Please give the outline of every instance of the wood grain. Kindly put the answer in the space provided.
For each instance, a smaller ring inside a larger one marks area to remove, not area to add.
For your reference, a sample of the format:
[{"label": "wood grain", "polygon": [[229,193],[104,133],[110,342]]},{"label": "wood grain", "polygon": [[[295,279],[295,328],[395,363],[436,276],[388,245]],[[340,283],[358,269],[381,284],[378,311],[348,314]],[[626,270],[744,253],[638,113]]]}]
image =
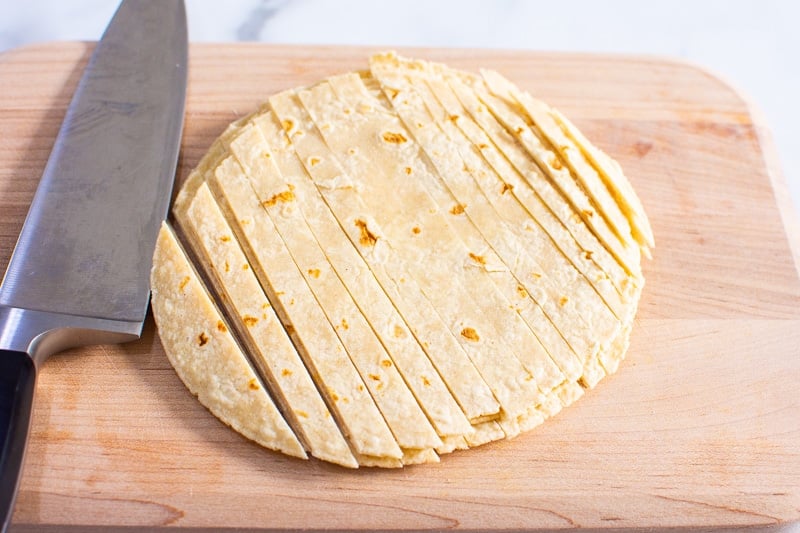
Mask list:
[{"label": "wood grain", "polygon": [[[629,354],[619,371],[554,420],[516,439],[446,456],[440,464],[388,471],[365,469],[353,472],[317,461],[303,462],[261,449],[223,426],[190,396],[168,364],[150,318],[140,342],[70,351],[55,356],[41,369],[31,439],[14,520],[14,530],[105,529],[109,526],[222,528],[399,529],[504,529],[774,526],[800,520],[800,279],[795,258],[800,236],[763,123],[753,117],[749,104],[712,74],[683,63],[653,58],[496,51],[405,49],[404,53],[472,69],[489,65],[563,111],[591,138],[621,162],[649,212],[657,241],[654,260],[645,264],[647,283]],[[24,48],[0,56],[0,265],[5,268],[56,133],[91,48],[87,43],[56,43]],[[191,50],[190,89],[179,176],[182,180],[225,125],[279,90],[315,81],[327,75],[365,67],[369,49],[248,45],[194,45]]]}]

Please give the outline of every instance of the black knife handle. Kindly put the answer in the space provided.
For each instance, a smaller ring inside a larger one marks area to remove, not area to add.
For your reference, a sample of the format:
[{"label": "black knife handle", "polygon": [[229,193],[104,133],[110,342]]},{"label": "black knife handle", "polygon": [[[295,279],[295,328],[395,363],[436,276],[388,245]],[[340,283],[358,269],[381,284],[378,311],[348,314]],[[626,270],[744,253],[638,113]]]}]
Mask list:
[{"label": "black knife handle", "polygon": [[29,429],[33,395],[36,377],[35,365],[28,353],[8,350],[0,350],[0,440],[0,506],[0,531],[6,531],[12,517],[17,486],[20,476]]}]

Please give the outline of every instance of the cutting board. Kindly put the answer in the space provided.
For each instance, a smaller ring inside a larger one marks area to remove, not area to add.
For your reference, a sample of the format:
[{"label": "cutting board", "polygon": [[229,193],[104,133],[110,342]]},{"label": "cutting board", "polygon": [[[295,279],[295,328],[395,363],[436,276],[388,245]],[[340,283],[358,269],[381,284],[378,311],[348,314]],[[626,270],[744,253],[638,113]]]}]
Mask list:
[{"label": "cutting board", "polygon": [[[694,528],[777,525],[800,520],[800,278],[797,267],[800,233],[764,126],[741,96],[710,73],[682,62],[655,58],[476,50],[415,49],[402,52],[468,69],[489,65],[568,114],[588,136],[622,163],[651,216],[657,241],[654,259],[644,265],[647,282],[628,357],[619,370],[557,418],[518,438],[444,456],[441,463],[396,470],[347,470],[314,460],[300,461],[259,448],[219,423],[186,391],[167,361],[150,317],[139,342],[74,350],[54,356],[44,365],[39,379],[29,448],[14,518],[15,530],[126,526],[143,527],[365,529],[511,529],[689,527]],[[0,266],[4,269],[68,103],[93,45],[57,42],[0,54]],[[327,75],[366,67],[367,48],[291,47],[250,45],[193,45],[185,131],[179,173],[182,180],[224,126],[279,90],[319,80]]]}]

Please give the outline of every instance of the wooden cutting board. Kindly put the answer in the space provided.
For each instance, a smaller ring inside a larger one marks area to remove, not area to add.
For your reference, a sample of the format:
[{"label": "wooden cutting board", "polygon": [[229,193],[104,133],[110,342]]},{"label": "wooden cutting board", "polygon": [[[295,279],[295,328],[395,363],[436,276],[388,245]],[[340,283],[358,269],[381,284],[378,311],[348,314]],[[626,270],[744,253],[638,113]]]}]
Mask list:
[{"label": "wooden cutting board", "polygon": [[[48,359],[39,379],[30,444],[14,518],[15,530],[125,526],[146,527],[365,529],[445,529],[628,528],[662,526],[724,527],[780,524],[800,520],[800,278],[797,267],[800,234],[763,124],[741,96],[709,73],[684,63],[654,58],[515,52],[417,49],[402,52],[469,69],[490,65],[566,113],[594,140],[622,163],[651,216],[657,241],[654,260],[645,263],[647,282],[628,357],[618,372],[556,418],[517,439],[443,457],[442,463],[391,471],[367,469],[349,471],[313,460],[306,463],[259,448],[222,425],[189,394],[168,364],[150,318],[140,342],[75,350]],[[84,43],[56,43],[24,48],[0,55],[0,265],[4,270],[58,128],[92,46]],[[369,48],[197,45],[192,47],[188,107],[179,176],[181,180],[228,122],[252,110],[273,92],[365,66]]]}]

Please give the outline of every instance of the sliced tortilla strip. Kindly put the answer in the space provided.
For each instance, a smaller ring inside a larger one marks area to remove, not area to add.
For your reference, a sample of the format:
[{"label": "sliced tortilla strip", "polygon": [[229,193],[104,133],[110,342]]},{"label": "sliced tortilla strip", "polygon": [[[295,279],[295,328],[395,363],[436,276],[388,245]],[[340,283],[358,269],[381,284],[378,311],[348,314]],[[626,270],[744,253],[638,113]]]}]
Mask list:
[{"label": "sliced tortilla strip", "polygon": [[152,300],[153,312],[165,350],[170,362],[185,385],[215,416],[238,432],[261,445],[296,457],[307,458],[305,451],[267,393],[253,369],[233,338],[226,324],[169,227],[164,222],[159,233],[154,255],[154,267],[151,274]]},{"label": "sliced tortilla strip", "polygon": [[[472,87],[475,93],[491,112],[520,143],[534,159],[543,172],[555,185],[561,193],[572,205],[575,212],[592,230],[598,238],[630,274],[641,278],[640,256],[638,247],[631,246],[628,241],[621,239],[598,213],[597,209],[586,193],[573,178],[568,169],[561,165],[556,155],[546,147],[540,138],[514,110],[503,100],[490,94],[479,87]],[[458,80],[450,79],[450,84],[459,96],[470,89]]]},{"label": "sliced tortilla strip", "polygon": [[[534,109],[542,121],[542,130],[553,144],[562,144],[556,139],[561,139],[565,136],[571,148],[577,148],[587,164],[591,165],[618,204],[623,214],[627,217],[633,236],[640,245],[644,254],[649,257],[649,249],[655,247],[652,229],[640,200],[618,163],[588,140],[574,124],[556,109],[520,90],[506,78],[497,72],[485,69],[480,72],[491,92],[511,102],[515,101],[523,106],[532,118]],[[572,152],[572,158],[579,158],[576,154]],[[559,127],[560,132],[554,130]]]},{"label": "sliced tortilla strip", "polygon": [[315,457],[352,468],[358,465],[301,359],[270,305],[231,229],[213,198],[205,182],[198,190],[187,210],[184,226],[193,232],[194,250],[202,252],[215,280],[218,293],[224,295],[223,302],[228,304],[228,316],[240,318],[240,330],[244,332],[244,341],[254,363],[267,383],[273,395],[300,439]]},{"label": "sliced tortilla strip", "polygon": [[[319,163],[306,169],[342,227],[371,267],[381,264],[388,269],[399,264],[416,279],[427,297],[461,343],[465,351],[504,409],[511,412],[520,412],[538,400],[539,393],[533,378],[508,349],[479,336],[464,318],[464,309],[457,312],[451,302],[461,302],[460,292],[451,279],[446,282],[431,277],[432,272],[425,268],[425,262],[413,257],[402,257],[386,239],[382,229],[372,217],[358,191],[352,186],[330,187],[332,183],[353,183],[312,123],[309,116],[292,93],[284,92],[271,98],[270,103],[275,113],[283,124],[292,124],[291,139],[301,160],[305,162],[315,157]],[[466,309],[475,324],[480,323],[472,303]],[[330,134],[336,135],[336,129],[326,121],[319,127]],[[392,277],[390,282],[404,286],[404,277]]]},{"label": "sliced tortilla strip", "polygon": [[613,231],[622,241],[631,243],[635,241],[629,222],[607,185],[579,148],[575,144],[561,129],[559,125],[549,113],[549,106],[534,98],[529,94],[521,91],[508,80],[495,71],[483,70],[482,74],[485,87],[494,95],[503,98],[508,103],[522,109],[532,123],[533,128],[545,145],[555,154],[562,167],[566,165],[575,179]]},{"label": "sliced tortilla strip", "polygon": [[476,447],[493,441],[500,440],[506,437],[505,433],[498,422],[494,421],[486,422],[474,425],[475,432],[465,437],[467,442],[470,447]]},{"label": "sliced tortilla strip", "polygon": [[294,187],[285,183],[270,151],[263,142],[254,146],[252,140],[245,138],[248,133],[259,135],[251,126],[246,126],[243,132],[231,144],[256,194],[313,294],[328,320],[334,328],[401,448],[432,448],[440,445],[441,441],[400,374],[395,361],[386,350],[337,274],[306,223],[297,205]]},{"label": "sliced tortilla strip", "polygon": [[[502,246],[517,241],[516,248],[511,247],[504,259],[516,273],[520,270],[540,281],[550,273],[562,273],[567,279],[560,280],[561,292],[554,298],[545,294],[543,301],[550,304],[550,312],[567,321],[560,329],[587,338],[603,335],[602,328],[595,325],[598,321],[590,319],[588,326],[583,319],[597,313],[612,328],[605,333],[608,344],[619,329],[619,325],[591,286],[572,266],[516,200],[502,191],[499,180],[495,180],[497,186],[480,190],[476,181],[488,181],[493,173],[491,167],[474,152],[471,144],[445,116],[445,112],[421,82],[412,88],[410,74],[393,73],[390,66],[373,56],[372,69],[388,87],[386,94],[395,96],[395,108],[439,169],[439,175],[445,182],[452,183],[451,190],[462,190],[457,202],[468,215],[473,210],[488,210],[486,199],[499,208],[475,223],[489,240],[488,232],[503,227],[504,221],[516,227],[524,227],[526,231],[505,230],[508,235],[490,241],[499,253]],[[534,315],[526,319],[570,381],[575,381],[579,378],[583,359],[594,355],[584,346],[585,356],[579,360],[547,318],[540,312],[532,314],[529,307],[520,310],[521,316]],[[548,288],[531,288],[518,273],[517,278],[522,283],[516,288],[524,300],[529,293],[535,300],[538,293]],[[581,306],[581,312],[569,314],[565,305],[560,305],[559,296],[570,294],[568,304]],[[525,257],[528,250],[533,251],[543,264],[534,267]],[[430,113],[435,113],[443,118],[437,122]],[[458,177],[467,183],[456,183]],[[504,220],[491,220],[500,218],[502,212]],[[552,304],[559,305],[554,310]]]},{"label": "sliced tortilla strip", "polygon": [[404,465],[409,465],[431,463],[436,463],[440,462],[439,456],[434,449],[408,450],[404,450],[404,455],[402,461]]},{"label": "sliced tortilla strip", "polygon": [[[306,224],[323,250],[335,272],[343,282],[388,351],[395,366],[400,372],[439,435],[461,435],[471,431],[470,423],[449,391],[431,362],[380,285],[320,198],[314,206],[308,196],[316,196],[315,190],[310,194],[313,183],[307,178],[305,169],[293,150],[287,150],[285,134],[271,117],[263,117],[241,131],[240,135],[230,143],[230,148],[245,168],[249,169],[247,173],[261,201],[266,202],[281,190],[292,190],[297,202],[294,215],[300,217],[296,225]],[[267,154],[277,167],[271,172],[256,168],[266,164]],[[270,134],[272,142],[268,145],[256,122],[262,124],[261,128]],[[320,273],[313,269],[309,274],[318,278]]]},{"label": "sliced tortilla strip", "polygon": [[591,143],[575,125],[556,109],[550,107],[550,113],[559,124],[566,135],[570,137],[581,150],[598,172],[614,195],[630,222],[633,233],[646,257],[650,258],[650,249],[655,247],[655,241],[651,226],[640,199],[622,170],[621,166],[614,159]]},{"label": "sliced tortilla strip", "polygon": [[[436,449],[437,453],[441,455],[449,453],[458,450],[469,449],[465,436],[447,436],[442,439],[443,443],[441,446]],[[474,428],[471,432],[475,432]]]},{"label": "sliced tortilla strip", "polygon": [[[632,278],[623,267],[547,179],[514,138],[485,108],[471,91],[463,91],[457,96],[469,116],[469,120],[457,121],[457,126],[475,141],[480,134],[473,124],[477,125],[492,142],[479,142],[475,145],[482,148],[482,153],[506,183],[512,187],[511,192],[542,222],[549,220],[545,212],[550,211],[579,243],[585,260],[594,262],[604,271],[598,274],[590,275],[592,280],[599,283],[606,277],[610,279],[624,299],[637,295],[638,278]],[[436,96],[446,91],[443,87],[451,88],[439,80],[428,80]],[[551,224],[548,230],[553,235],[557,234],[559,226]],[[538,199],[547,206],[547,210],[536,208]],[[495,147],[500,150],[507,160],[496,157]],[[555,239],[560,243],[567,240]]]},{"label": "sliced tortilla strip", "polygon": [[172,207],[172,213],[178,220],[183,219],[186,211],[197,190],[206,180],[206,174],[215,168],[227,154],[225,140],[235,135],[238,131],[255,113],[239,119],[228,125],[222,134],[214,141],[209,149],[190,173],[178,192]]},{"label": "sliced tortilla strip", "polygon": [[356,452],[360,455],[401,459],[402,452],[348,355],[280,238],[269,217],[260,204],[238,162],[230,155],[215,170],[210,184],[228,219],[237,221],[234,229],[257,276],[281,320],[287,328],[294,343],[343,432]]}]

